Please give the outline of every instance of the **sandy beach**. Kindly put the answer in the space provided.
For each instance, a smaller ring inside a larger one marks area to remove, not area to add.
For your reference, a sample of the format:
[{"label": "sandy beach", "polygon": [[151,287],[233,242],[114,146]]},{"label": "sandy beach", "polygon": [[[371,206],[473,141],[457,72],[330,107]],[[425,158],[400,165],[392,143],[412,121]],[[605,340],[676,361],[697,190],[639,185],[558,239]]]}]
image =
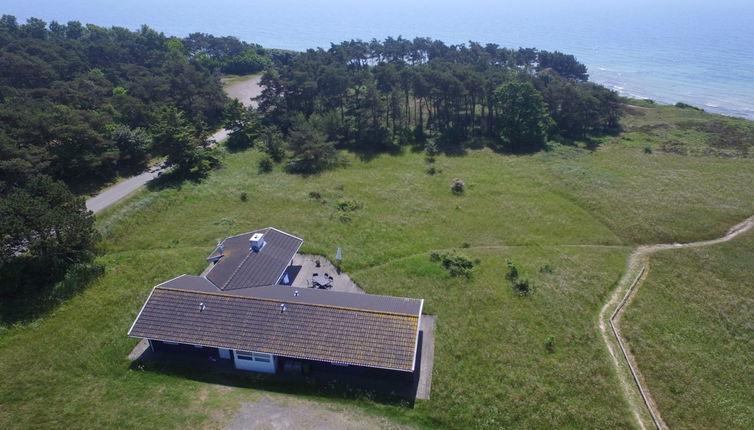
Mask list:
[{"label": "sandy beach", "polygon": [[256,107],[257,103],[251,100],[261,94],[262,88],[259,84],[261,79],[261,74],[252,76],[247,79],[225,87],[225,91],[229,97],[237,99],[242,102],[246,106],[252,106]]}]

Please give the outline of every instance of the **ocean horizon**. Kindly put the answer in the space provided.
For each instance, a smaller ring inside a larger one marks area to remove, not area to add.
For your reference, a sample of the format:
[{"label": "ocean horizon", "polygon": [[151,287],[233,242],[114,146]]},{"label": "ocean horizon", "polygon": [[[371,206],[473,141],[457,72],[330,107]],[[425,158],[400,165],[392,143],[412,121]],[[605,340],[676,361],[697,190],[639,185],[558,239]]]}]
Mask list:
[{"label": "ocean horizon", "polygon": [[107,27],[116,26],[137,29],[143,24],[169,35],[183,37],[193,32],[209,33],[218,36],[232,36],[270,48],[298,50],[321,47],[351,39],[367,40],[401,36],[405,38],[430,37],[452,45],[469,42],[494,43],[508,48],[529,47],[572,54],[589,68],[590,80],[630,97],[652,99],[661,104],[687,103],[715,113],[754,119],[754,11],[754,3],[737,0],[667,0],[660,2],[637,0],[631,2],[584,0],[563,1],[551,0],[510,1],[472,0],[467,1],[421,0],[406,2],[391,0],[354,2],[342,0],[331,0],[314,3],[301,0],[282,0],[275,3],[238,0],[218,0],[211,2],[192,0],[135,0],[113,3],[94,0],[70,0],[64,3],[45,0],[10,1],[0,9],[0,13],[14,15],[22,22],[31,17],[62,22],[73,20]]}]

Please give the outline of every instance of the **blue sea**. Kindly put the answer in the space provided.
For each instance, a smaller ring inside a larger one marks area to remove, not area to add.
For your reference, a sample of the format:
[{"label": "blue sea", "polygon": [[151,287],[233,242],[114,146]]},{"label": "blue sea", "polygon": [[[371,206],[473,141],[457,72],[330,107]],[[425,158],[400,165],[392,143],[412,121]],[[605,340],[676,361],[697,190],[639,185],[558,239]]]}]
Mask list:
[{"label": "blue sea", "polygon": [[475,41],[513,48],[534,47],[571,53],[588,66],[591,80],[633,97],[653,99],[661,103],[685,102],[713,112],[754,119],[754,0],[474,0],[460,1],[438,0],[284,0],[270,1],[234,0],[146,0],[111,1],[101,0],[3,0],[0,13],[15,15],[21,22],[31,17],[62,22],[73,20],[105,26],[120,26],[135,29],[144,24],[169,35],[184,36],[192,32],[230,35],[268,47],[301,50],[314,47],[329,47],[331,43],[351,39],[369,40],[401,35],[405,38],[426,36],[453,44]]}]

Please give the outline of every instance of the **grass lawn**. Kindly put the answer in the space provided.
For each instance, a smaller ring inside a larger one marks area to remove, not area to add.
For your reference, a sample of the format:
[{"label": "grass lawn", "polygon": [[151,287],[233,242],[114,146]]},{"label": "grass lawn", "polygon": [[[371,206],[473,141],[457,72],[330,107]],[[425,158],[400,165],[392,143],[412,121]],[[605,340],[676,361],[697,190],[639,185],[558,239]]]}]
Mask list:
[{"label": "grass lawn", "polygon": [[[656,138],[646,132],[635,132],[632,143],[609,137],[598,151],[566,147],[528,156],[504,156],[488,150],[471,151],[466,157],[437,157],[437,175],[427,175],[428,166],[420,154],[384,155],[366,162],[348,154],[351,166],[307,178],[285,174],[278,166],[270,175],[257,173],[258,151],[224,154],[224,167],[202,183],[142,192],[98,216],[106,274],[85,291],[37,321],[0,329],[0,428],[56,427],[175,428],[223,425],[242,402],[256,399],[267,390],[289,392],[316,400],[341,403],[412,426],[449,428],[629,428],[634,425],[596,327],[599,310],[623,272],[626,258],[636,243],[682,241],[718,236],[732,224],[754,213],[754,167],[751,159],[642,150]],[[306,239],[302,251],[332,256],[342,246],[345,270],[370,293],[425,297],[426,311],[437,314],[436,358],[430,402],[418,402],[413,409],[363,398],[352,399],[275,385],[251,376],[230,389],[203,381],[202,376],[161,369],[133,369],[125,358],[137,341],[124,336],[153,285],[182,273],[199,274],[205,265],[204,259],[220,238],[271,225]],[[453,248],[481,261],[471,281],[450,278],[429,257],[429,252]],[[507,258],[515,260],[535,287],[531,297],[518,296],[504,278]],[[453,178],[465,180],[466,192],[458,197],[449,191]],[[356,202],[357,211],[338,211],[339,202]],[[555,351],[548,354],[544,342],[552,335]],[[650,114],[630,121],[652,121]]]},{"label": "grass lawn", "polygon": [[622,318],[621,327],[640,369],[666,423],[672,428],[713,428],[754,429],[754,399],[751,394],[754,383],[754,265],[754,233],[749,232],[729,242],[711,247],[665,251],[651,256],[651,271]]}]

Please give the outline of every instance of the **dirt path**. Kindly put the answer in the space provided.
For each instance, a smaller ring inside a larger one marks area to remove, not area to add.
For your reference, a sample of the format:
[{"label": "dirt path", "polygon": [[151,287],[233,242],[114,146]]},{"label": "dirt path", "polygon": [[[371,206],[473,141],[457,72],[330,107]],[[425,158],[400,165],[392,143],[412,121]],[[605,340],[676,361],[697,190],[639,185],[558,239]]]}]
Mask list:
[{"label": "dirt path", "polygon": [[620,383],[639,426],[643,429],[650,427],[661,429],[667,428],[651,395],[642,383],[642,378],[635,361],[627,349],[619,328],[619,319],[622,308],[630,301],[638,287],[646,277],[649,255],[657,251],[708,246],[726,242],[754,227],[754,215],[729,229],[723,237],[711,240],[681,244],[662,244],[642,246],[636,249],[629,257],[626,271],[610,299],[604,306],[599,315],[599,329],[610,353],[619,378]]},{"label": "dirt path", "polygon": [[379,430],[383,429],[408,430],[410,427],[393,424],[385,418],[369,416],[358,411],[348,410],[342,406],[328,404],[293,398],[281,398],[277,396],[267,396],[257,402],[242,404],[240,411],[234,418],[229,427],[232,430],[279,430],[298,429],[321,430]]}]

